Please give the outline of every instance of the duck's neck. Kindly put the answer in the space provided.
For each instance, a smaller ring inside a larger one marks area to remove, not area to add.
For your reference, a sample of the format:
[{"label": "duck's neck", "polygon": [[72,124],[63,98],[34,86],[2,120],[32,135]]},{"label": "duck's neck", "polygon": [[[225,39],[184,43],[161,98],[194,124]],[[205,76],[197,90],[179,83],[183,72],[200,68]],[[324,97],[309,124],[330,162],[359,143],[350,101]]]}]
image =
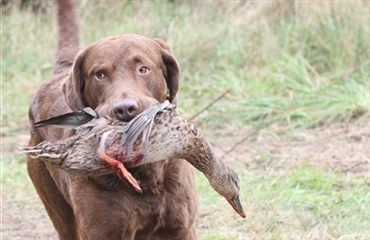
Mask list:
[{"label": "duck's neck", "polygon": [[208,140],[199,134],[194,138],[190,142],[189,140],[190,144],[187,149],[190,149],[184,157],[187,161],[204,174],[208,180],[213,189],[221,195],[228,199],[232,193],[229,188],[230,184],[234,184],[230,180],[230,170],[221,159],[217,157],[213,149]]},{"label": "duck's neck", "polygon": [[197,133],[195,138],[192,139],[191,143],[192,147],[189,147],[190,151],[187,151],[184,157],[187,161],[204,174],[210,181],[221,178],[226,174],[226,166],[222,160],[216,156],[216,154],[208,140],[198,133]]},{"label": "duck's neck", "polygon": [[[171,112],[167,115],[163,115],[162,120],[156,122],[156,127],[152,129],[151,135],[149,139],[149,143],[145,153],[143,163],[161,161],[167,159],[184,159],[200,171],[204,173],[209,180],[214,179],[219,179],[220,175],[225,176],[227,173],[225,165],[216,155],[211,145],[205,137],[191,124],[177,115],[175,112]],[[161,141],[156,140],[157,135],[161,135]],[[172,125],[177,126],[170,129],[167,127]]]}]

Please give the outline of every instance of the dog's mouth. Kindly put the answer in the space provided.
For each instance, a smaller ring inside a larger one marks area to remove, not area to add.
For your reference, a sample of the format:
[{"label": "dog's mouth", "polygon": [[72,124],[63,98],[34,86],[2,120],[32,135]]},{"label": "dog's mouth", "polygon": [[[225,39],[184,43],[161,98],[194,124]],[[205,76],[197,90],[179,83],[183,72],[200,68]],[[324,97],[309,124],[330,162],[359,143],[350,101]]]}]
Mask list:
[{"label": "dog's mouth", "polygon": [[100,115],[98,116],[113,118],[111,119],[116,119],[122,122],[128,122],[144,111],[144,110],[153,106],[159,103],[156,99],[142,95],[138,96],[134,96],[131,94],[125,94],[131,97],[122,98],[116,97],[112,97],[112,99],[108,100],[103,104],[96,106],[95,111]]}]

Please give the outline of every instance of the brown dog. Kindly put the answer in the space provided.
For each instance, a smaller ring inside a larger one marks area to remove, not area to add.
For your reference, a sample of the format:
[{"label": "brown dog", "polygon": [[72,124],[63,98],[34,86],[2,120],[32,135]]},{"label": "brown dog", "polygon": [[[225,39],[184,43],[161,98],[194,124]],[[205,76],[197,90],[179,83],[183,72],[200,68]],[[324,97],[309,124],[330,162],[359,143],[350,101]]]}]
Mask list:
[{"label": "brown dog", "polygon": [[[79,45],[78,28],[70,1],[58,0],[58,12],[59,34],[57,59],[51,80],[43,84],[38,90],[30,106],[29,117],[31,125],[29,146],[33,146],[45,140],[57,140],[71,135],[72,131],[48,127],[36,129],[31,126],[35,122],[89,106],[94,109],[101,115],[108,115],[124,121],[128,121],[149,106],[168,99],[173,102],[178,91],[179,69],[177,62],[163,41],[150,39],[136,35],[126,35],[107,38],[99,41],[78,53]],[[138,194],[114,175],[109,175],[95,178],[70,175],[41,161],[27,159],[29,174],[40,197],[61,239],[69,240],[78,239],[128,239],[196,239],[194,223],[197,209],[197,199],[192,169],[188,163],[182,160],[150,164],[130,170],[143,190],[143,194]]]}]

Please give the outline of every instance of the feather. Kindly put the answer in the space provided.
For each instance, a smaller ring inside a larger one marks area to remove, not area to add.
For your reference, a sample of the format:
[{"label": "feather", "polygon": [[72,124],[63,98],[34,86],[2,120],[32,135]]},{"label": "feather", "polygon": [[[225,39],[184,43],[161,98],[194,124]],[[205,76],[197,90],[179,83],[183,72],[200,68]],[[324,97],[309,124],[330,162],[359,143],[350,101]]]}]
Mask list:
[{"label": "feather", "polygon": [[70,128],[74,129],[86,123],[87,123],[93,119],[97,119],[98,118],[98,114],[92,109],[88,107],[80,111],[68,113],[37,122],[34,125],[35,128],[42,127],[49,125],[51,125],[62,128]]}]

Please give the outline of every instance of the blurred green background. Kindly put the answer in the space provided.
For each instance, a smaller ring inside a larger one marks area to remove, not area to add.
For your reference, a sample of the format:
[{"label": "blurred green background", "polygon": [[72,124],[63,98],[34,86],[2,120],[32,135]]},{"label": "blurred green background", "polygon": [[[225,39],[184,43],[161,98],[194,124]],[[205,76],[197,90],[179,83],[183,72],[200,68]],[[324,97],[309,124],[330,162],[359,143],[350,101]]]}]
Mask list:
[{"label": "blurred green background", "polygon": [[[200,206],[197,226],[199,239],[367,239],[370,234],[370,149],[370,17],[370,1],[349,1],[100,1],[81,0],[74,3],[80,18],[81,35],[84,47],[105,36],[133,33],[163,39],[169,44],[181,67],[179,112],[188,119],[228,89],[227,95],[192,121],[207,135],[225,161],[238,172],[242,180],[241,198],[247,211],[247,219],[240,219],[220,196],[213,192],[205,178],[197,173]],[[41,0],[27,1],[6,1],[2,0],[1,95],[1,125],[2,153],[1,168],[3,225],[2,232],[4,239],[55,239],[55,234],[29,179],[25,167],[25,157],[18,153],[17,146],[27,145],[28,131],[28,105],[38,86],[51,76],[56,48],[55,6],[52,1]]]}]

